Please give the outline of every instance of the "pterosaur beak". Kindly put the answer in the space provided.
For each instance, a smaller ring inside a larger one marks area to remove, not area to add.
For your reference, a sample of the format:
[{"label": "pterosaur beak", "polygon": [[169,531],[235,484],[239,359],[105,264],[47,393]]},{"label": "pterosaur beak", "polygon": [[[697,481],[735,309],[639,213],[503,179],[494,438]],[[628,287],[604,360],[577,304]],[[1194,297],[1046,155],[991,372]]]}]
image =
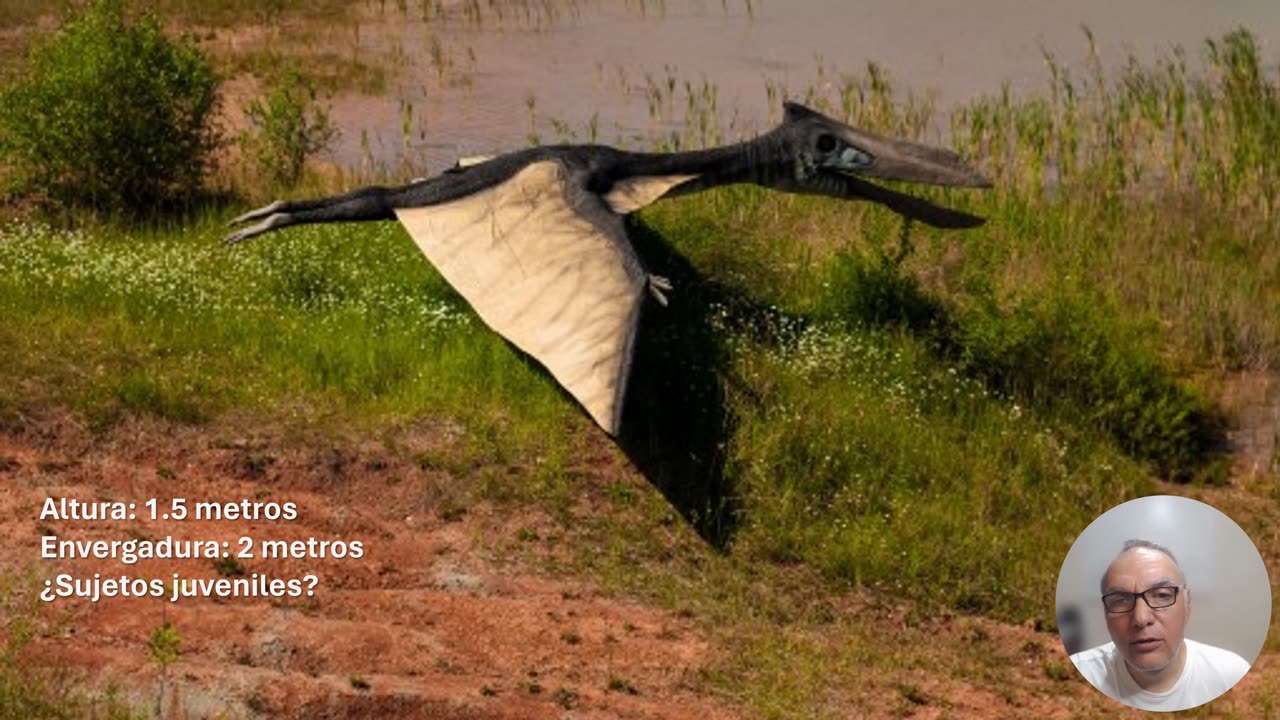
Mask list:
[{"label": "pterosaur beak", "polygon": [[992,186],[991,182],[954,152],[913,142],[886,138],[867,131],[845,126],[842,133],[846,142],[871,156],[871,163],[857,171],[859,175],[871,178],[950,186],[988,188]]}]

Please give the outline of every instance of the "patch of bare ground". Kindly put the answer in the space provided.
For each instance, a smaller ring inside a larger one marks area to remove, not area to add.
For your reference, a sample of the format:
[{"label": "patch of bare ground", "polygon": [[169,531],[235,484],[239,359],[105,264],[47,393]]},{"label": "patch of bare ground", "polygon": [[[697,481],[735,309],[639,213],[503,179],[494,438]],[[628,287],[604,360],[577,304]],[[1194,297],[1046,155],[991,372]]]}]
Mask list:
[{"label": "patch of bare ground", "polygon": [[[0,561],[7,567],[34,568],[41,578],[64,572],[75,576],[219,578],[266,574],[279,579],[318,575],[314,597],[293,599],[182,599],[174,605],[158,599],[59,600],[43,608],[43,634],[28,649],[30,662],[92,671],[94,684],[116,683],[143,705],[156,696],[161,668],[147,657],[150,633],[168,620],[181,636],[181,659],[170,668],[166,706],[175,717],[252,717],[559,718],[572,709],[575,717],[735,718],[726,704],[690,689],[698,671],[716,658],[713,646],[687,621],[658,609],[600,596],[588,584],[496,570],[485,543],[470,532],[470,519],[441,519],[423,499],[421,471],[376,451],[305,450],[270,441],[210,437],[193,430],[134,425],[105,442],[63,427],[1,438]],[[359,559],[213,560],[143,560],[132,566],[107,559],[39,560],[41,538],[48,534],[63,540],[124,540],[135,538],[218,541],[234,556],[242,538],[361,541],[367,552]],[[167,509],[175,496],[195,501],[297,503],[297,521],[150,521],[143,503],[154,497]],[[38,520],[47,496],[135,503],[135,521]]]},{"label": "patch of bare ground", "polygon": [[1219,403],[1234,420],[1228,439],[1234,461],[1233,474],[1239,477],[1252,478],[1280,472],[1280,372],[1254,371],[1240,373],[1227,377],[1219,390]]},{"label": "patch of bare ground", "polygon": [[[16,74],[19,70],[37,30],[29,25],[16,25],[18,26],[0,27],[0,79]],[[40,32],[46,32],[54,26],[54,18],[45,18],[37,26]]]},{"label": "patch of bare ground", "polygon": [[[858,708],[850,717],[889,717],[940,720],[946,718],[1122,718],[1146,718],[1150,714],[1121,706],[1098,693],[1077,674],[1055,633],[1040,632],[1029,626],[1004,623],[978,617],[958,616],[926,619],[915,627],[886,628],[884,639],[888,654],[904,667],[897,673],[880,670],[862,688],[843,690],[845,707]],[[1267,653],[1233,691],[1199,710],[1204,717],[1253,717],[1254,709],[1274,705],[1279,674],[1274,669],[1274,656]]]},{"label": "patch of bare ground", "polygon": [[[24,663],[81,672],[88,687],[120,686],[139,708],[152,707],[161,691],[161,667],[149,657],[148,639],[167,620],[181,636],[180,654],[163,683],[165,718],[727,718],[771,716],[769,694],[801,691],[829,717],[914,718],[1137,717],[1098,695],[1077,676],[1054,632],[959,614],[928,615],[867,590],[817,591],[803,570],[780,570],[744,584],[743,597],[682,608],[617,589],[571,560],[575,553],[605,553],[605,548],[572,547],[591,538],[536,506],[509,507],[461,495],[448,471],[416,459],[448,445],[458,428],[426,422],[382,437],[300,437],[230,422],[195,428],[132,421],[100,437],[63,417],[24,421],[0,430],[0,565],[49,575],[212,578],[318,576],[314,597],[261,599],[64,599],[40,607],[38,638],[27,648]],[[209,539],[237,551],[241,539],[361,541],[366,551],[361,558],[144,560],[128,566],[106,559],[41,560],[40,543],[46,535],[68,540]],[[176,496],[195,501],[296,503],[297,520],[149,521],[143,502],[154,497],[164,509]],[[601,489],[616,482],[648,487],[602,439],[586,442],[576,502],[603,515],[612,512]],[[1275,706],[1280,679],[1274,652],[1266,652],[1239,687],[1201,713],[1206,717],[1252,717],[1254,708]],[[677,523],[669,533],[670,559],[644,572],[679,575],[676,581],[710,597],[699,569],[718,563],[716,554]],[[138,519],[78,521],[38,519],[46,497],[132,502]],[[550,564],[511,549],[523,543],[557,559]],[[1273,569],[1275,552],[1263,551]]]}]

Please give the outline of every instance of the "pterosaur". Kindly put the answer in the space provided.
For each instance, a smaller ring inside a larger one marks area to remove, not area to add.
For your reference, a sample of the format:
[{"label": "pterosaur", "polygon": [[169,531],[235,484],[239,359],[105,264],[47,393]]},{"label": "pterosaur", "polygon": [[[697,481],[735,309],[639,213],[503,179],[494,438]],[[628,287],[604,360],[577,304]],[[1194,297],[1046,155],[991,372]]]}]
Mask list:
[{"label": "pterosaur", "polygon": [[600,145],[564,145],[532,147],[457,168],[399,187],[368,187],[332,197],[298,201],[278,201],[234,219],[232,225],[253,222],[225,238],[231,244],[292,225],[333,222],[399,220],[427,258],[491,328],[542,364],[608,434],[618,434],[637,326],[647,293],[664,306],[672,284],[645,269],[627,238],[623,217],[657,200],[733,183],[753,183],[778,190],[876,202],[907,218],[944,229],[979,226],[984,219],[873,184],[866,177],[950,186],[989,187],[990,183],[951,151],[884,137],[849,126],[799,104],[787,102],[781,125],[751,140],[718,148],[676,153],[636,153]]}]

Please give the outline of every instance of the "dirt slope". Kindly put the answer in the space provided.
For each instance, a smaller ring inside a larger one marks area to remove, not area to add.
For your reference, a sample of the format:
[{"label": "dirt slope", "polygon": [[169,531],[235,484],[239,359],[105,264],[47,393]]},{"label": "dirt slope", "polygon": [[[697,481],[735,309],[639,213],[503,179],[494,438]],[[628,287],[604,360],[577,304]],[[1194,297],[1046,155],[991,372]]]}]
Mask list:
[{"label": "dirt slope", "polygon": [[[674,719],[755,717],[744,705],[724,696],[705,678],[733,664],[727,635],[680,614],[608,595],[571,573],[552,578],[499,550],[539,521],[517,511],[472,505],[460,513],[426,471],[374,440],[353,445],[258,435],[243,437],[225,427],[195,429],[135,422],[99,438],[63,419],[0,430],[0,568],[33,569],[40,581],[64,572],[76,576],[233,579],[265,574],[281,579],[318,576],[313,598],[184,598],[173,604],[160,598],[62,599],[39,606],[38,635],[23,659],[35,665],[76,669],[88,687],[119,686],[137,709],[154,708],[160,696],[165,718]],[[817,683],[832,716],[917,718],[1142,717],[1103,699],[1074,674],[1055,634],[975,617],[912,618],[910,611],[858,591],[825,599],[835,617],[854,618],[876,656],[862,658],[842,625],[781,630],[811,634],[803,642],[831,642],[833,657],[849,656],[837,678]],[[129,566],[110,559],[39,559],[42,537],[64,540],[213,540],[235,553],[242,539],[360,541],[366,552],[358,559],[143,560]],[[296,504],[296,521],[150,521],[143,504],[151,497],[166,509],[174,499]],[[1275,703],[1280,680],[1272,653],[1265,653],[1237,689],[1208,708],[1208,717],[1250,717]],[[40,520],[48,497],[136,503],[134,520]],[[179,632],[179,656],[164,675],[148,649],[149,638],[167,620]],[[588,449],[602,477],[629,472]],[[430,446],[437,427],[416,440]]]},{"label": "dirt slope", "polygon": [[[714,651],[686,622],[657,610],[602,597],[583,585],[497,571],[483,542],[473,537],[467,522],[440,519],[416,497],[415,484],[391,482],[394,470],[371,459],[358,468],[316,465],[313,458],[281,457],[264,470],[259,449],[242,446],[209,447],[193,434],[153,436],[140,429],[135,438],[111,448],[95,448],[91,439],[53,444],[31,437],[0,437],[0,556],[4,567],[36,567],[41,579],[65,572],[80,577],[221,577],[212,560],[142,560],[131,566],[109,559],[40,560],[40,537],[52,534],[62,540],[157,538],[225,540],[235,555],[241,538],[361,540],[367,552],[361,559],[246,559],[222,572],[297,577],[313,572],[320,578],[313,598],[256,599],[184,598],[173,604],[158,598],[60,599],[43,608],[44,634],[31,648],[34,662],[93,670],[95,682],[120,684],[140,703],[153,703],[159,691],[160,665],[149,659],[148,638],[167,619],[181,635],[180,660],[170,667],[165,714],[176,717],[562,718],[707,718],[735,717],[727,705],[693,692],[686,682],[711,660]],[[150,497],[166,508],[173,496],[204,500],[297,503],[297,521],[150,521],[142,504]],[[47,496],[136,503],[138,519],[121,521],[38,520]]]}]

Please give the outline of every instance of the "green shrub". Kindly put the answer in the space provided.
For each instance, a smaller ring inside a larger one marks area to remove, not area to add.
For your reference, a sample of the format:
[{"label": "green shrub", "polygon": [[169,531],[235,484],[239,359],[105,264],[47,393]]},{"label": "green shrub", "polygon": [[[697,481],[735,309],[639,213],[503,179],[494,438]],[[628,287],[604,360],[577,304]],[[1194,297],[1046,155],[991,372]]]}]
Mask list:
[{"label": "green shrub", "polygon": [[854,328],[894,327],[918,333],[932,332],[945,333],[950,321],[946,308],[943,303],[920,288],[914,276],[906,273],[897,265],[882,259],[873,259],[847,252],[839,255],[832,261],[827,282],[828,291],[817,307],[820,317]]},{"label": "green shrub", "polygon": [[275,82],[272,91],[264,98],[252,100],[246,107],[246,116],[255,129],[242,136],[242,146],[254,169],[266,180],[279,187],[293,186],[300,178],[307,158],[329,147],[337,135],[325,110],[314,105],[316,94],[314,81],[296,70],[290,68]]},{"label": "green shrub", "polygon": [[1150,462],[1160,474],[1177,479],[1188,479],[1205,465],[1219,441],[1220,425],[1207,401],[1175,380],[1160,358],[1113,320],[1117,312],[1106,304],[1089,305],[1085,298],[1065,295],[1052,298],[1025,300],[1008,312],[986,309],[965,314],[951,340],[963,366],[999,392],[1079,417],[1080,422],[1106,432],[1131,456]]},{"label": "green shrub", "polygon": [[155,15],[131,19],[119,0],[93,0],[52,35],[33,44],[26,76],[0,91],[0,154],[16,176],[18,192],[42,195],[60,203],[111,211],[142,212],[189,197],[199,189],[219,137],[213,121],[217,105],[218,80],[207,58],[187,39],[168,39]]},{"label": "green shrub", "polygon": [[928,343],[940,356],[997,393],[1035,407],[1066,414],[1110,436],[1130,456],[1150,462],[1161,475],[1186,480],[1204,469],[1220,439],[1220,423],[1206,400],[1177,382],[1160,357],[1121,321],[1115,308],[1066,285],[1022,300],[1006,311],[989,297],[990,289],[980,290],[966,309],[953,309],[924,292],[915,277],[882,260],[847,253],[835,258],[828,278],[828,295],[819,305],[820,316],[850,328],[894,328],[906,330]]}]

